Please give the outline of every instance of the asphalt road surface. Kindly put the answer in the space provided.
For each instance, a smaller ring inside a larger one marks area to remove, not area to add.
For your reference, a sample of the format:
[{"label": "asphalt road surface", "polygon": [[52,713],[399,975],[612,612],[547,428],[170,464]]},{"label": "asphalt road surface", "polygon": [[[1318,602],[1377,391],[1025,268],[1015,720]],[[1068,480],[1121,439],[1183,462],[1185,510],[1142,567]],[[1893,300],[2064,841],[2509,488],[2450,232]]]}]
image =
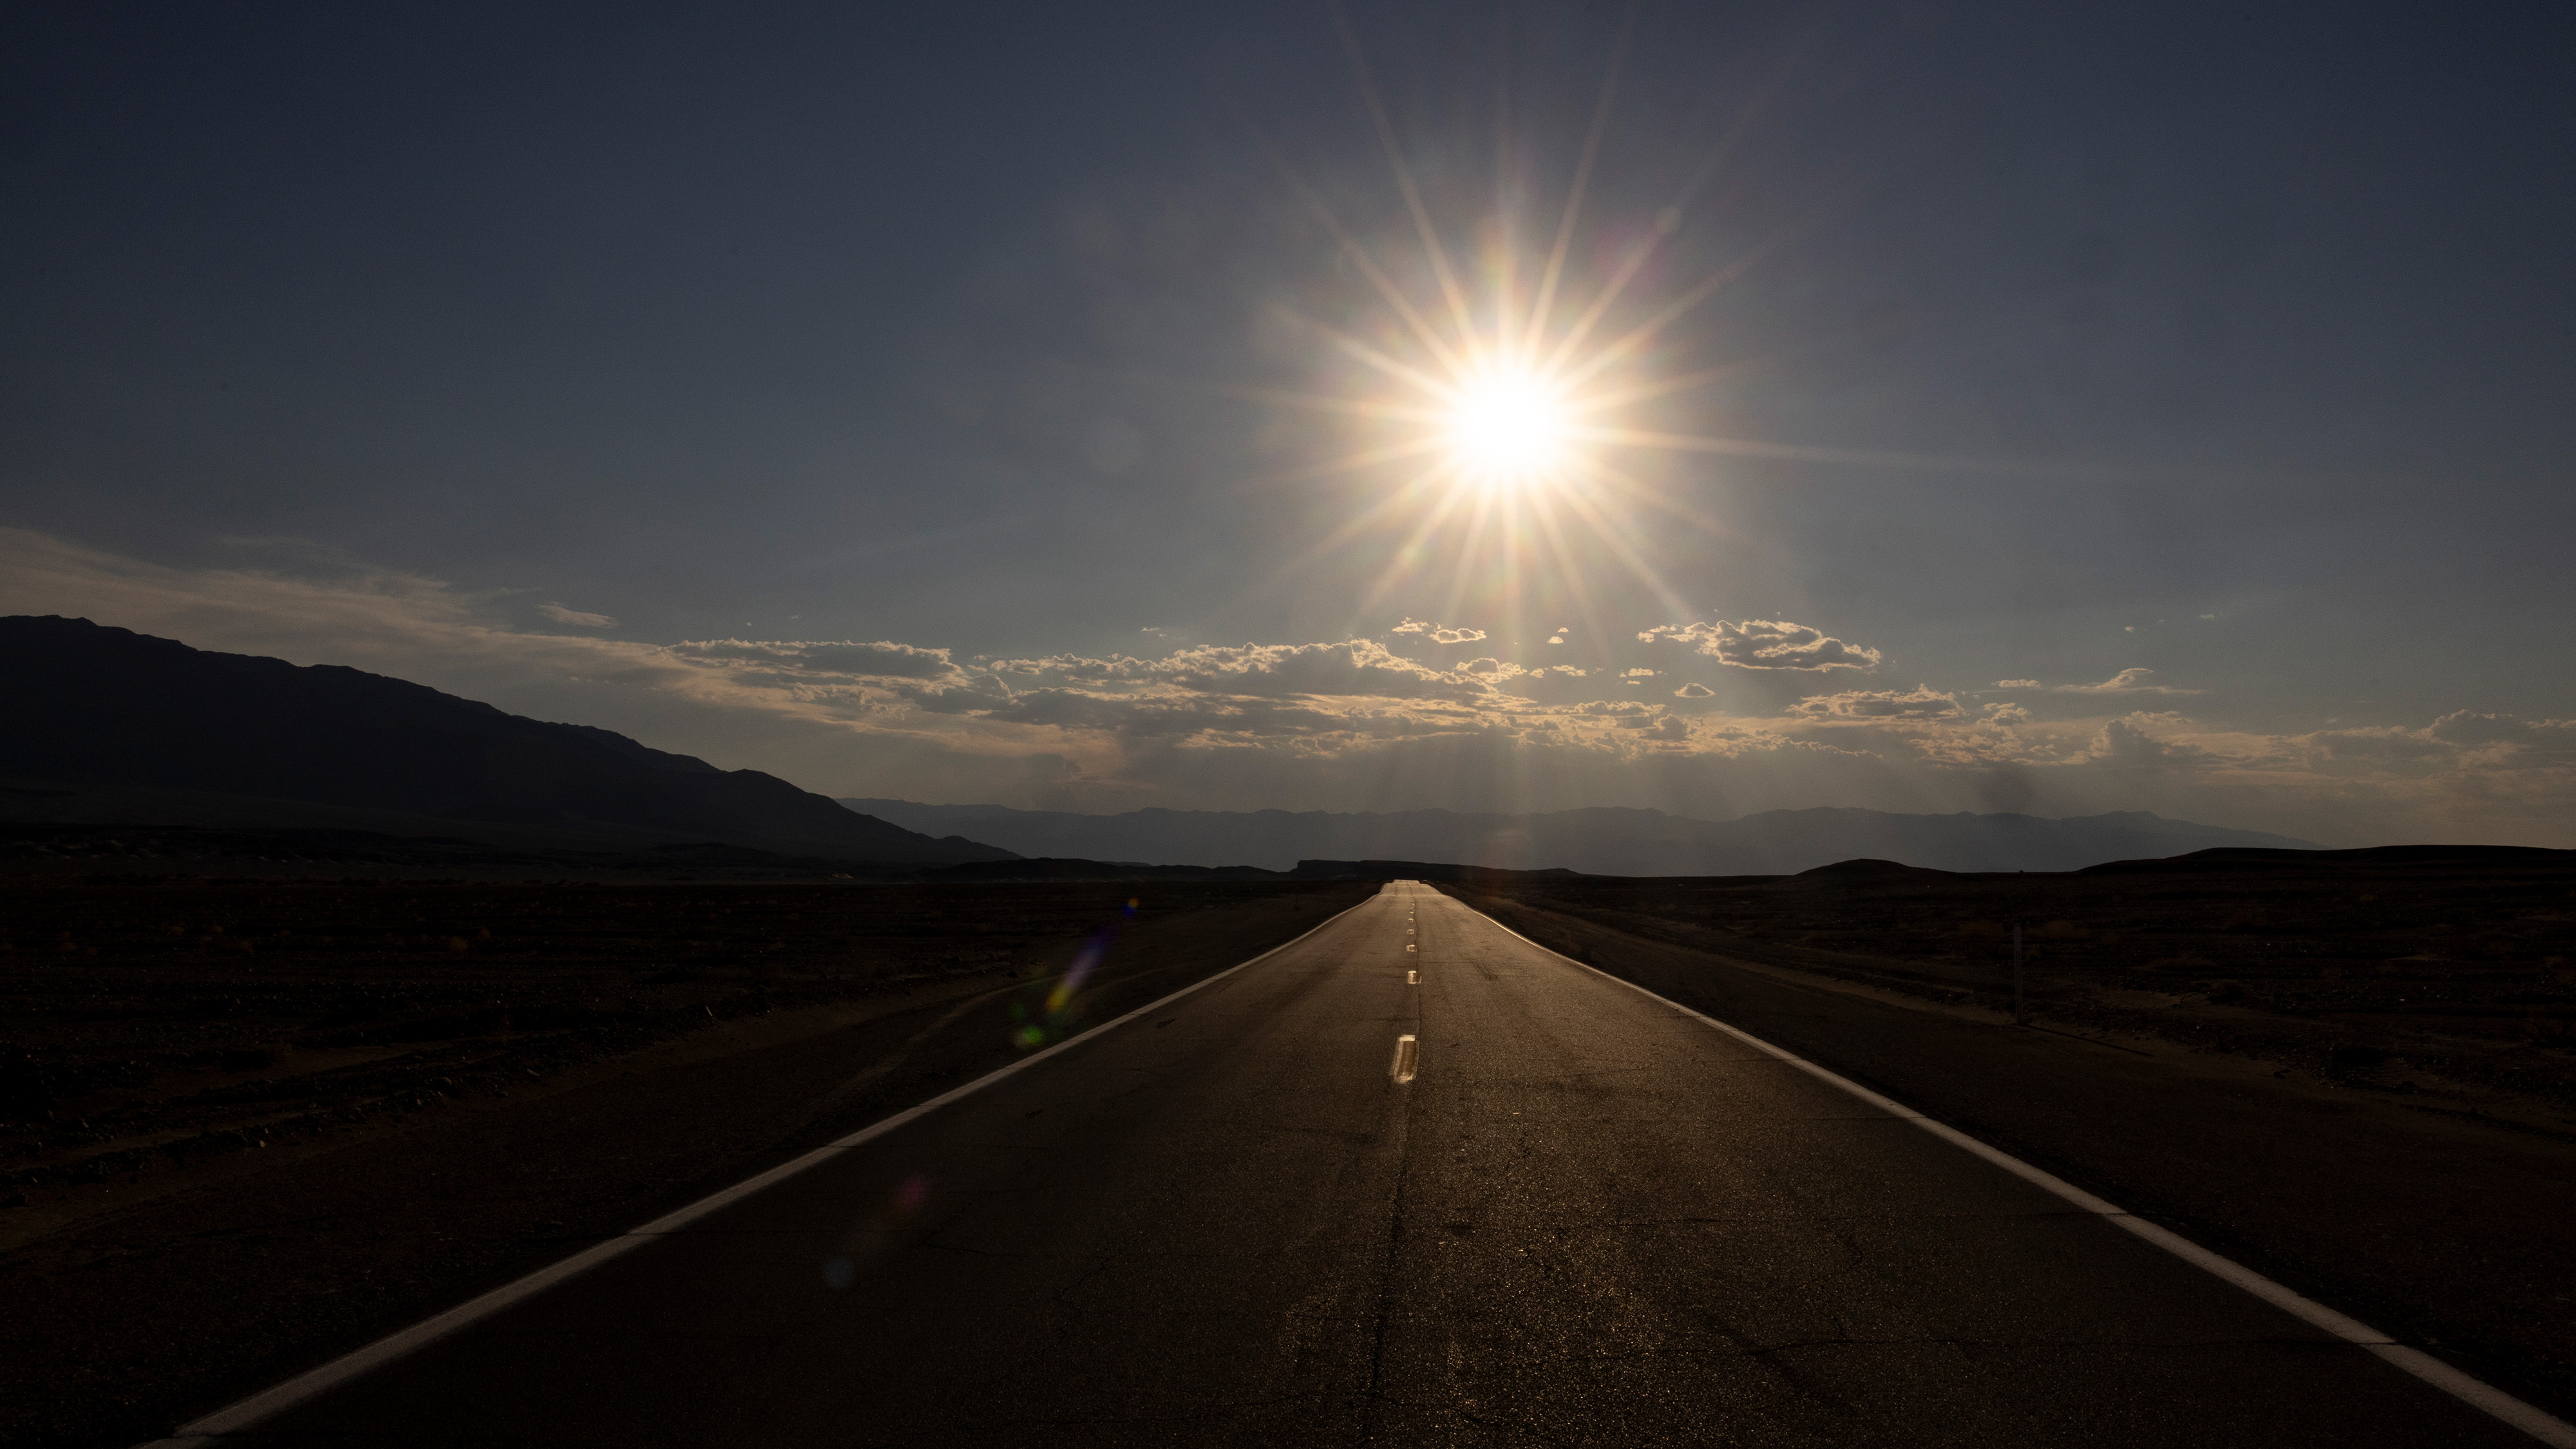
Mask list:
[{"label": "asphalt road surface", "polygon": [[1543,953],[1430,888],[1400,882],[1300,943],[220,1441],[375,1445],[1532,1444],[2342,1446],[2530,1445],[2520,1432],[2018,1178],[1645,995]]}]

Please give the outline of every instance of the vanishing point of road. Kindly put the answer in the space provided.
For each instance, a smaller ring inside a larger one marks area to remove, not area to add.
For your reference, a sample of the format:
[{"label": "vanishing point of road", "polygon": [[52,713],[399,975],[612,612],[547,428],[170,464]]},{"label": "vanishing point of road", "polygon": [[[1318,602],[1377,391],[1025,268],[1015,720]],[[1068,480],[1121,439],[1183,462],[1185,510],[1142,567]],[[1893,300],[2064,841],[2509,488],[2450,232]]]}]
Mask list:
[{"label": "vanishing point of road", "polygon": [[2523,1432],[2046,1190],[1681,1009],[1544,952],[1429,887],[1401,881],[1295,943],[389,1360],[202,1444],[739,1446],[1256,1444],[2357,1446],[2530,1445]]}]

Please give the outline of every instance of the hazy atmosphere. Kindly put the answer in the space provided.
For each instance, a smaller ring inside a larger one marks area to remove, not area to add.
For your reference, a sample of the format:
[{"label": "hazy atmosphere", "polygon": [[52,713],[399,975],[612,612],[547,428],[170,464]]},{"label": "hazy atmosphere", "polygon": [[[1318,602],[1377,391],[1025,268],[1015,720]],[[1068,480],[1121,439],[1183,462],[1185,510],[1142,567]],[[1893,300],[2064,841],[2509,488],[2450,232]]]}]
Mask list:
[{"label": "hazy atmosphere", "polygon": [[2576,846],[2576,579],[2570,572],[2576,105],[2563,7],[2015,6],[1872,6],[945,7],[53,9],[8,20],[0,216],[0,614],[68,614],[214,649],[360,667],[844,796],[1056,810],[1652,807],[1712,819],[1793,806],[2073,814],[2130,809],[2343,845],[2432,840]]}]

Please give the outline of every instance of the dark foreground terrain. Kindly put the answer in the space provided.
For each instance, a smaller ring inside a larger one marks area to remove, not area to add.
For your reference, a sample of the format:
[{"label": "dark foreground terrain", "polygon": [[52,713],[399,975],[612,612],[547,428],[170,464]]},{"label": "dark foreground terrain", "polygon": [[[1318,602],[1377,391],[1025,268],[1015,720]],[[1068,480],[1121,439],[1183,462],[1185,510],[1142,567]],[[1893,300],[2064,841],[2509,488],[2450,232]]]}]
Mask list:
[{"label": "dark foreground terrain", "polygon": [[[2517,1404],[2486,1409],[2444,1390],[2438,1353],[2494,1374],[2493,1354],[2408,1335],[2398,1363],[2168,1252],[2150,1223],[2027,1177],[1645,995],[1532,946],[1430,885],[1401,881],[1286,948],[970,1094],[804,1158],[802,1171],[616,1242],[546,1291],[482,1302],[412,1353],[184,1428],[180,1444],[493,1446],[832,1449],[915,1446],[1747,1445],[1765,1448],[2528,1449],[2517,1421],[2574,1444],[2576,1435]],[[2515,1182],[2507,1148],[2452,1153],[2451,1215],[2387,1221],[2374,1197],[2404,1180],[2354,1153],[2337,1103],[2229,1089],[2072,1038],[1897,1009],[1700,958],[1684,981],[1758,1023],[1949,1086],[1947,1107],[2003,1101],[2001,1119],[2101,1180],[2165,1177],[2246,1220],[2289,1202],[2332,1303],[2354,1308],[2425,1260],[2482,1283],[2505,1332],[2560,1333],[2544,1306],[2565,1284],[2566,1181]],[[2559,1212],[2512,1257],[2489,1196],[2534,1219]],[[2414,1163],[2426,1145],[2384,1125],[2362,1143]]]},{"label": "dark foreground terrain", "polygon": [[2576,1106],[2576,852],[2490,847],[2397,847],[2347,852],[2228,850],[2058,874],[1951,874],[1859,860],[1787,878],[1596,878],[1496,880],[1477,889],[1498,899],[1599,922],[1645,938],[1750,958],[1940,1001],[2009,1011],[2014,996],[2012,927],[2022,927],[2027,1007],[2060,1026],[2152,1034],[2197,1047],[2281,1060],[2434,1102],[2505,1092]]},{"label": "dark foreground terrain", "polygon": [[[2020,1156],[2561,1415],[2576,1419],[2576,1090],[2570,1035],[2576,870],[2567,853],[2423,850],[2204,857],[2054,876],[1954,876],[1856,864],[1779,879],[1519,881],[1443,887],[1534,940],[1754,1033]],[[2029,1025],[2013,1024],[2009,921],[2026,921]]]},{"label": "dark foreground terrain", "polygon": [[126,1444],[545,1262],[1295,936],[1376,888],[1360,884],[689,885],[350,883],[53,878],[0,887],[0,1301],[0,1444]]},{"label": "dark foreground terrain", "polygon": [[[1376,889],[1363,882],[1072,882],[921,886],[741,881],[652,884],[232,881],[55,876],[0,885],[0,1298],[0,1444],[127,1445],[679,1205],[1297,935]],[[1535,939],[1824,1062],[2566,1416],[2576,1400],[2576,1060],[2569,1044],[2576,872],[2558,852],[2405,851],[2223,855],[2057,876],[1953,876],[1860,862],[1784,879],[1476,878],[1443,887]],[[2025,924],[2029,1026],[2011,1020],[2012,922]],[[1390,961],[1489,973],[1429,938]],[[1464,1042],[1426,1036],[1426,1081],[1445,1081]],[[1739,1108],[1724,1090],[1685,1115],[1709,1132]],[[1487,1021],[1494,1051],[1555,1017]],[[1658,1076],[1638,1087],[1687,1096],[1712,1088]],[[1357,968],[1327,950],[1318,981]]]}]

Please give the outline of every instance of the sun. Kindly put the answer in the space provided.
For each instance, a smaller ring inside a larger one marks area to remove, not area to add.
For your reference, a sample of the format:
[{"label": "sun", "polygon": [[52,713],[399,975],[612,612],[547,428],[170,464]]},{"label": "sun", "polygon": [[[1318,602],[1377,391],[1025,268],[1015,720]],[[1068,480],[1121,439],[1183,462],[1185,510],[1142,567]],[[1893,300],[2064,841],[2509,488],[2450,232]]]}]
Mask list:
[{"label": "sun", "polygon": [[1648,223],[1599,225],[1599,237],[1583,236],[1587,191],[1606,133],[1626,31],[1614,50],[1554,225],[1535,214],[1538,160],[1497,122],[1497,192],[1490,205],[1463,192],[1427,197],[1350,26],[1336,21],[1411,228],[1392,217],[1363,230],[1347,223],[1326,191],[1273,150],[1283,179],[1337,248],[1333,273],[1310,300],[1280,303],[1281,334],[1316,341],[1317,385],[1228,388],[1248,398],[1340,417],[1343,450],[1276,474],[1279,482],[1353,475],[1342,514],[1281,566],[1281,578],[1364,544],[1384,565],[1358,606],[1364,611],[1442,560],[1454,561],[1453,593],[1487,585],[1509,591],[1541,577],[1590,611],[1588,575],[1607,566],[1641,583],[1676,614],[1690,607],[1657,570],[1675,529],[1732,536],[1672,482],[1670,463],[1637,471],[1632,458],[1700,453],[1816,458],[1821,451],[1653,427],[1747,363],[1676,367],[1702,343],[1674,330],[1762,255],[1758,245],[1684,285],[1666,286],[1665,275],[1719,242],[1698,236],[1682,251],[1686,213],[1731,143],[1723,141]]},{"label": "sun", "polygon": [[1499,369],[1463,380],[1451,396],[1445,420],[1446,439],[1453,462],[1462,475],[1488,486],[1504,487],[1524,485],[1544,478],[1566,462],[1571,436],[1570,410],[1561,392],[1535,373],[1516,369]]}]

